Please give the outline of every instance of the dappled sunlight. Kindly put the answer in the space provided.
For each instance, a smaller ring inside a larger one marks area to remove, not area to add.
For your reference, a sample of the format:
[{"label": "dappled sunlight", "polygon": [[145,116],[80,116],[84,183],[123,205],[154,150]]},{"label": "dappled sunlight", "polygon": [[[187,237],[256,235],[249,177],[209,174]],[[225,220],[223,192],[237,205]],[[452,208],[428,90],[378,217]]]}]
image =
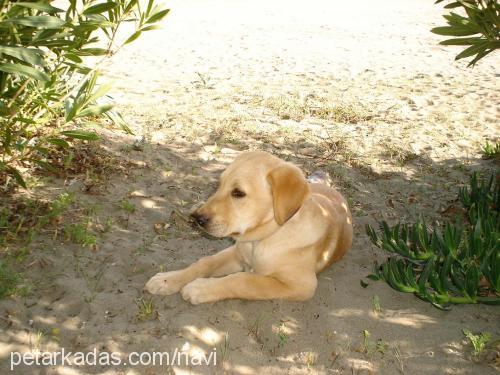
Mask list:
[{"label": "dappled sunlight", "polygon": [[45,325],[49,325],[47,326],[58,324],[58,320],[54,317],[37,317],[33,320],[37,323],[38,323]]},{"label": "dappled sunlight", "polygon": [[260,371],[255,369],[250,366],[236,365],[232,366],[227,366],[229,367],[228,370],[232,372],[230,373],[233,373],[241,375],[254,375],[260,372]]},{"label": "dappled sunlight", "polygon": [[382,320],[389,323],[396,324],[416,328],[421,328],[425,325],[431,324],[437,324],[438,322],[436,318],[416,313],[410,313],[398,311],[388,311],[390,310],[384,312]]},{"label": "dappled sunlight", "polygon": [[291,321],[287,319],[282,319],[282,321],[278,324],[273,325],[272,327],[272,331],[277,335],[282,334],[289,335],[293,335],[297,333],[297,329],[300,327],[298,323]]},{"label": "dappled sunlight", "polygon": [[172,370],[175,375],[198,375],[202,374],[202,372],[191,369],[184,369],[173,365]]},{"label": "dappled sunlight", "polygon": [[321,215],[324,217],[326,217],[330,216],[330,212],[324,207],[320,205],[319,206],[321,213]]},{"label": "dappled sunlight", "polygon": [[182,345],[181,349],[181,353],[184,354],[184,353],[188,355],[188,356],[192,358],[199,359],[205,358],[206,354],[207,356],[207,351],[196,345],[188,342],[186,342]]},{"label": "dappled sunlight", "polygon": [[441,346],[441,348],[445,353],[463,358],[464,356],[464,349],[463,345],[457,342],[452,342]]},{"label": "dappled sunlight", "polygon": [[217,332],[211,328],[207,327],[200,329],[194,326],[187,326],[183,328],[194,338],[201,341],[207,345],[212,346],[217,344],[221,341],[222,337],[222,333]]},{"label": "dappled sunlight", "polygon": [[333,316],[342,318],[343,317],[358,317],[365,316],[367,315],[367,311],[356,309],[351,309],[348,308],[344,309],[338,309],[334,311],[329,313],[329,314]]},{"label": "dappled sunlight", "polygon": [[[75,195],[75,205],[41,229],[19,227],[25,235],[34,230],[31,244],[12,243],[14,270],[21,272],[29,287],[23,294],[0,300],[0,373],[8,373],[7,362],[11,351],[52,350],[117,352],[125,356],[132,352],[181,352],[196,358],[217,351],[217,366],[155,366],[84,368],[58,366],[49,371],[61,374],[236,374],[247,375],[280,374],[490,374],[496,371],[489,362],[471,362],[469,344],[462,343],[464,326],[476,333],[489,331],[496,339],[500,311],[494,306],[455,306],[445,313],[411,295],[397,292],[384,283],[368,280],[374,261],[384,259],[387,254],[371,245],[364,228],[381,220],[408,220],[421,214],[440,220],[468,173],[497,165],[479,157],[479,148],[487,137],[497,137],[497,55],[471,70],[453,61],[455,51],[436,44],[440,40],[428,31],[440,21],[442,10],[431,2],[401,0],[348,2],[339,0],[287,1],[174,0],[163,30],[150,31],[137,43],[113,56],[102,68],[104,77],[117,80],[111,95],[136,135],[128,135],[109,129],[98,130],[112,163],[127,166],[104,176],[88,172],[32,176],[37,191],[15,193],[50,201],[65,190]],[[181,269],[232,244],[233,240],[205,238],[183,219],[215,190],[220,172],[242,151],[263,150],[296,164],[308,175],[320,169],[330,175],[333,184],[346,198],[354,227],[353,247],[343,259],[320,274],[315,297],[305,302],[228,300],[194,307],[177,293],[167,296],[145,294],[143,287],[153,274]],[[82,236],[95,236],[95,247],[73,241],[67,233],[69,225],[81,224]]]},{"label": "dappled sunlight", "polygon": [[[65,367],[62,366],[58,366],[56,367],[58,374],[65,375],[81,375],[86,374],[78,369]],[[103,372],[105,373],[101,373],[104,375],[110,374],[112,372]]]},{"label": "dappled sunlight", "polygon": [[162,207],[157,205],[157,202],[153,200],[145,198],[140,200],[140,203],[143,208],[150,209],[161,209]]},{"label": "dappled sunlight", "polygon": [[27,349],[24,345],[8,344],[2,342],[0,342],[0,358],[7,360],[10,356],[11,352],[18,351],[16,352],[20,352]]},{"label": "dappled sunlight", "polygon": [[361,372],[366,371],[370,374],[375,372],[376,368],[375,368],[374,364],[366,360],[351,358],[353,359],[349,359],[349,361],[351,365],[353,370]]}]

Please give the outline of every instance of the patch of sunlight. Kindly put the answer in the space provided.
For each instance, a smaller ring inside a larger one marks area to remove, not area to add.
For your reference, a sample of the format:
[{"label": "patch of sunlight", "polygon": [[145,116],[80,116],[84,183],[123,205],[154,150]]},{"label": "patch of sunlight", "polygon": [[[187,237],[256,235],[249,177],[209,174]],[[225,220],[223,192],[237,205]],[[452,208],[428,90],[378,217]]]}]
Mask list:
[{"label": "patch of sunlight", "polygon": [[236,365],[231,367],[231,373],[236,373],[240,375],[252,375],[256,374],[255,370],[248,366],[240,365]]},{"label": "patch of sunlight", "polygon": [[211,346],[215,345],[221,341],[222,335],[211,328],[207,327],[199,329],[194,326],[185,326],[184,329],[188,331],[193,337],[201,341],[206,344]]},{"label": "patch of sunlight", "polygon": [[272,325],[272,329],[273,333],[277,334],[281,334],[281,333],[289,336],[290,335],[294,334],[298,331],[299,327],[299,326],[296,321],[288,320],[283,320],[279,323],[275,324]]},{"label": "patch of sunlight", "polygon": [[427,324],[435,324],[438,322],[433,318],[425,315],[419,314],[408,314],[402,315],[401,312],[395,312],[397,311],[392,312],[393,316],[391,316],[391,311],[385,311],[384,315],[383,320],[389,323],[402,325],[407,327],[420,328]]},{"label": "patch of sunlight", "polygon": [[355,370],[355,372],[364,371],[366,371],[371,374],[375,372],[374,365],[366,360],[352,358],[348,360],[351,364],[351,369]]},{"label": "patch of sunlight", "polygon": [[145,198],[140,201],[142,206],[143,207],[149,209],[157,208],[156,203],[155,201],[151,199]]},{"label": "patch of sunlight", "polygon": [[80,325],[82,324],[82,320],[78,317],[72,317],[63,322],[61,326],[63,328],[66,330],[77,330]]},{"label": "patch of sunlight", "polygon": [[189,342],[185,342],[181,348],[181,352],[182,354],[186,353],[190,358],[202,359],[206,357],[207,353],[205,350],[198,346],[190,343]]},{"label": "patch of sunlight", "polygon": [[[66,375],[79,375],[83,374],[82,372],[77,369],[73,368],[66,367],[62,366],[58,366],[57,369],[57,374]],[[107,371],[106,373],[102,373],[104,374],[108,373]]]},{"label": "patch of sunlight", "polygon": [[346,317],[361,316],[365,314],[366,313],[362,310],[358,309],[340,309],[338,310],[330,313],[330,314],[337,317]]},{"label": "patch of sunlight", "polygon": [[200,374],[199,372],[195,372],[191,369],[182,369],[178,367],[172,367],[172,369],[175,375],[196,375]]},{"label": "patch of sunlight", "polygon": [[17,351],[15,352],[20,352],[22,347],[18,345],[9,344],[1,343],[0,341],[0,358],[6,358],[10,357],[11,352]]},{"label": "patch of sunlight", "polygon": [[43,325],[56,326],[58,323],[55,317],[43,317],[39,316],[34,318],[34,322]]}]

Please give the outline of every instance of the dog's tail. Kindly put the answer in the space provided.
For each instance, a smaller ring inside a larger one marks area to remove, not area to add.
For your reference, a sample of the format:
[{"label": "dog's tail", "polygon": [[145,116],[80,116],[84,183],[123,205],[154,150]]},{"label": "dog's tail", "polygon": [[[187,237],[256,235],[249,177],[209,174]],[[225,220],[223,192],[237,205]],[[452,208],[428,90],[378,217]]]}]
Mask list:
[{"label": "dog's tail", "polygon": [[318,170],[309,175],[307,179],[309,183],[315,183],[324,184],[328,186],[331,186],[331,179],[328,173],[324,171]]}]

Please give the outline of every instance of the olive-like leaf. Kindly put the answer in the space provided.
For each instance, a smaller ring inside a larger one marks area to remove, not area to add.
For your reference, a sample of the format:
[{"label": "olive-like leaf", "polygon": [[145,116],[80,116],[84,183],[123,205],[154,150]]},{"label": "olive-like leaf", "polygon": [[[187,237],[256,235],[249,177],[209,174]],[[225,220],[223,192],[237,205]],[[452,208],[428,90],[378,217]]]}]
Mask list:
[{"label": "olive-like leaf", "polygon": [[441,27],[436,27],[432,29],[431,28],[431,32],[439,35],[450,36],[467,36],[476,34],[480,33],[476,30],[473,30],[469,28],[465,27],[451,26],[443,26]]},{"label": "olive-like leaf", "polygon": [[159,21],[165,17],[170,11],[170,9],[165,9],[154,14],[149,18],[146,20],[145,24],[155,23]]},{"label": "olive-like leaf", "polygon": [[99,56],[106,55],[108,52],[108,50],[103,48],[82,48],[74,53],[80,56]]},{"label": "olive-like leaf", "polygon": [[36,159],[30,159],[30,160],[44,169],[52,172],[56,172],[56,168],[52,165],[42,160]]},{"label": "olive-like leaf", "polygon": [[24,65],[19,64],[5,63],[0,63],[0,71],[1,71],[31,78],[41,81],[49,81],[50,77],[46,73],[32,67]]},{"label": "olive-like leaf", "polygon": [[61,138],[49,138],[48,137],[47,142],[55,145],[60,147],[67,148],[70,146],[68,142]]},{"label": "olive-like leaf", "polygon": [[454,38],[445,40],[440,42],[439,44],[444,45],[471,45],[476,44],[479,42],[485,41],[487,40],[480,37],[474,37],[472,38]]},{"label": "olive-like leaf", "polygon": [[95,133],[93,132],[89,132],[78,130],[71,130],[67,131],[63,131],[59,134],[61,134],[69,138],[75,139],[90,140],[92,141],[99,140],[99,136]]},{"label": "olive-like leaf", "polygon": [[79,111],[75,117],[79,117],[96,116],[100,115],[110,110],[114,106],[111,104],[105,104],[101,105],[97,105],[89,106],[80,112]]},{"label": "olive-like leaf", "polygon": [[111,2],[107,2],[98,4],[91,6],[83,11],[83,15],[99,14],[103,13],[112,9],[116,8],[118,4],[110,1]]},{"label": "olive-like leaf", "polygon": [[488,43],[487,40],[486,42],[482,42],[476,45],[473,45],[469,47],[460,53],[455,57],[455,60],[457,60],[468,57],[480,53],[484,51]]},{"label": "olive-like leaf", "polygon": [[15,24],[32,27],[46,29],[57,29],[62,27],[65,23],[65,21],[57,17],[51,16],[27,16],[23,17],[12,18],[4,20],[4,22],[14,23]]},{"label": "olive-like leaf", "polygon": [[12,6],[20,6],[45,12],[49,14],[51,14],[63,12],[63,10],[59,8],[57,8],[45,2],[37,1],[39,2],[17,2]]},{"label": "olive-like leaf", "polygon": [[21,174],[17,169],[11,166],[9,166],[8,165],[7,170],[14,178],[19,185],[26,189],[27,187],[26,183]]},{"label": "olive-like leaf", "polygon": [[128,44],[132,42],[138,38],[139,38],[142,32],[143,31],[139,30],[135,32],[124,42],[124,45]]},{"label": "olive-like leaf", "polygon": [[42,66],[46,64],[43,58],[44,53],[42,50],[34,48],[29,48],[17,46],[10,46],[0,45],[0,54],[4,54],[15,58],[23,61],[29,64],[34,65],[38,65]]}]

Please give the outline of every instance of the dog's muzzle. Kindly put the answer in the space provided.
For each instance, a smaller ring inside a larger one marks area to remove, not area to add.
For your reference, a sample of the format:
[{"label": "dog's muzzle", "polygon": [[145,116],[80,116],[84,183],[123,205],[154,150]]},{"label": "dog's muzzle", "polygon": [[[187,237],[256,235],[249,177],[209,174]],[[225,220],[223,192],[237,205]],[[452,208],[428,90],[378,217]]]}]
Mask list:
[{"label": "dog's muzzle", "polygon": [[210,220],[208,217],[202,214],[195,212],[190,215],[196,224],[204,228],[205,228],[208,223]]}]

